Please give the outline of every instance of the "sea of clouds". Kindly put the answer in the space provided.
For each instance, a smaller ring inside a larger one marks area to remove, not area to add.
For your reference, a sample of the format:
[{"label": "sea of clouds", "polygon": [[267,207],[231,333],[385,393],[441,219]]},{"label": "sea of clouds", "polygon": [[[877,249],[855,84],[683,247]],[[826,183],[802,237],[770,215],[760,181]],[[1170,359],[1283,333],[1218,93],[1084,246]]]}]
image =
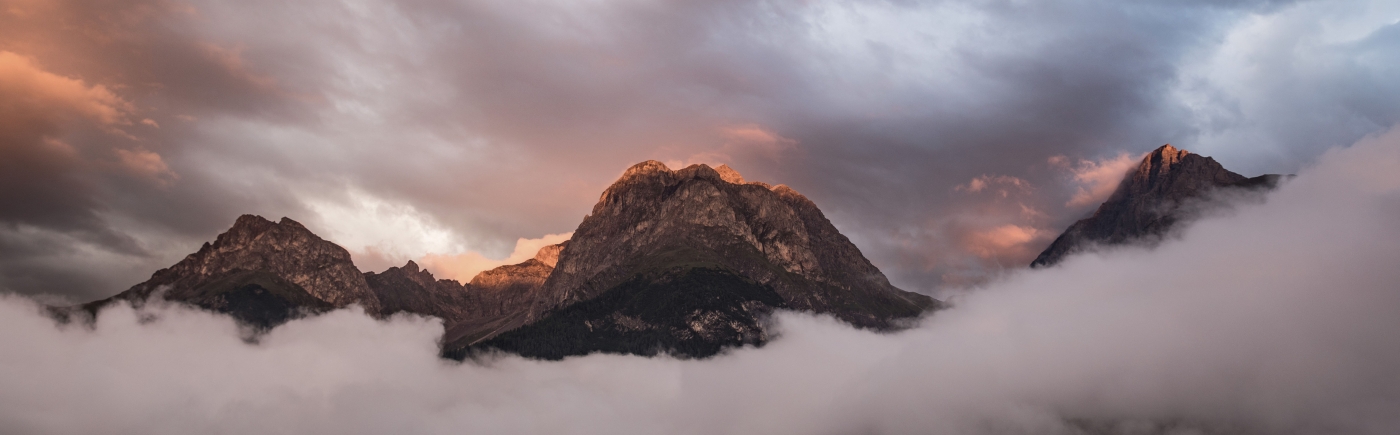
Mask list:
[{"label": "sea of clouds", "polygon": [[642,434],[1055,434],[1100,433],[1400,434],[1400,130],[1331,151],[1263,200],[1207,217],[1154,249],[1128,248],[1076,257],[1057,267],[1018,273],[952,300],[954,308],[936,313],[909,331],[885,335],[854,329],[827,317],[790,313],[777,315],[780,337],[762,348],[744,348],[705,361],[594,354],[551,363],[506,356],[458,363],[437,358],[440,321],[410,316],[377,322],[354,308],[293,322],[249,345],[229,317],[175,307],[105,310],[93,326],[56,326],[30,299],[0,296],[0,432],[21,434],[303,433]]}]

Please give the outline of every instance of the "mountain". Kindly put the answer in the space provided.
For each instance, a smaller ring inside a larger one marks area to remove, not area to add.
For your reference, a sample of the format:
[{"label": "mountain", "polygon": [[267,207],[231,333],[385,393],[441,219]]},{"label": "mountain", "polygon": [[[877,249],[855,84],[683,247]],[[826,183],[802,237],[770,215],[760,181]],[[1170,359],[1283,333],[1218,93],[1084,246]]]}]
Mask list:
[{"label": "mountain", "polygon": [[1058,237],[1031,263],[1032,268],[1055,265],[1069,255],[1100,245],[1115,245],[1137,241],[1152,242],[1166,235],[1177,225],[1191,216],[1194,206],[1210,206],[1207,202],[1211,195],[1222,190],[1251,191],[1274,188],[1281,176],[1272,174],[1249,178],[1225,169],[1213,159],[1175,148],[1168,144],[1149,153],[1120,183],[1114,192],[1090,217],[1077,221]]},{"label": "mountain", "polygon": [[428,271],[420,268],[415,262],[410,261],[401,267],[392,267],[380,273],[370,272],[364,273],[365,281],[381,304],[378,316],[385,317],[398,313],[407,313],[433,316],[440,318],[449,323],[467,318],[474,314],[473,308],[481,304],[478,298],[465,286],[454,280],[437,279]]},{"label": "mountain", "polygon": [[270,221],[250,214],[238,218],[232,228],[176,264],[113,297],[81,306],[94,315],[105,305],[124,300],[139,304],[157,298],[226,313],[254,328],[267,329],[298,317],[359,303],[369,315],[382,318],[403,312],[444,319],[443,356],[462,358],[481,352],[506,351],[532,357],[555,359],[601,351],[650,355],[663,352],[685,357],[707,357],[733,346],[760,345],[770,338],[766,317],[777,308],[827,314],[860,327],[886,331],[941,305],[936,299],[896,288],[825,217],[811,201],[786,186],[749,182],[727,166],[694,165],[677,171],[651,160],[628,169],[603,195],[569,241],[541,249],[533,259],[481,272],[467,284],[437,278],[414,262],[380,272],[360,273],[346,250],[315,235],[294,220]]},{"label": "mountain", "polygon": [[81,308],[94,314],[103,307],[117,300],[143,303],[153,296],[227,313],[250,325],[267,328],[307,312],[317,312],[358,303],[372,314],[382,309],[379,302],[346,250],[313,234],[298,222],[285,218],[275,223],[255,215],[242,215],[230,229],[171,267],[155,272],[150,279],[110,298],[86,304]]},{"label": "mountain", "polygon": [[444,337],[446,347],[462,347],[472,345],[502,332],[518,328],[526,323],[531,308],[541,296],[540,289],[553,271],[560,252],[569,242],[547,246],[538,251],[535,257],[518,264],[502,266],[479,273],[467,286],[480,295],[476,311],[472,317],[449,325]]},{"label": "mountain", "polygon": [[695,165],[672,171],[660,162],[648,161],[632,166],[606,191],[558,255],[558,261],[529,310],[512,321],[522,326],[484,337],[478,344],[448,343],[449,355],[463,356],[479,349],[498,349],[536,357],[555,358],[597,351],[650,354],[663,350],[682,356],[706,357],[729,345],[761,344],[767,336],[762,327],[765,315],[776,307],[828,314],[860,327],[887,330],[942,304],[930,297],[897,289],[821,213],[812,202],[789,187],[746,181],[728,166]]}]

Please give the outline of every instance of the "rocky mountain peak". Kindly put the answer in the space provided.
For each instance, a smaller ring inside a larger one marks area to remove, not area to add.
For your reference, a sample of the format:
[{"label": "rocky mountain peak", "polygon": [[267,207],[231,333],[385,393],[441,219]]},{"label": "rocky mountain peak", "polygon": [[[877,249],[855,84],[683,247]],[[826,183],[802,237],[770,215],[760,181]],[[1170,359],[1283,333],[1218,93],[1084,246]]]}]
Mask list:
[{"label": "rocky mountain peak", "polygon": [[[436,286],[439,280],[429,271],[420,267],[416,262],[409,260],[404,266],[398,267],[392,267],[383,272],[382,275],[390,275],[402,277],[404,279],[410,280],[422,287],[430,289]],[[369,272],[365,275],[373,275],[373,272]]]},{"label": "rocky mountain peak", "polygon": [[896,289],[806,198],[784,185],[771,188],[761,183],[734,183],[743,179],[729,167],[721,171],[699,163],[673,172],[657,162],[643,162],[626,171],[608,190],[577,229],[545,286],[545,294],[555,299],[541,309],[565,305],[599,295],[640,273],[677,264],[707,265],[732,270],[763,285],[771,285],[794,308],[834,313],[862,326],[885,324],[878,314],[837,311],[839,300],[868,298],[886,301],[911,316],[936,303],[930,298]]},{"label": "rocky mountain peak", "polygon": [[620,180],[638,176],[642,176],[659,173],[670,173],[671,171],[664,163],[654,160],[647,160],[634,165],[625,170]]},{"label": "rocky mountain peak", "polygon": [[212,244],[207,243],[198,251],[169,268],[158,271],[146,282],[137,285],[117,297],[143,300],[159,287],[169,289],[166,298],[176,300],[198,294],[208,285],[234,275],[255,272],[269,274],[294,285],[314,297],[337,308],[357,302],[372,312],[378,308],[378,302],[344,248],[322,239],[294,220],[285,217],[276,223],[255,215],[243,215],[238,218],[230,229],[216,237]]},{"label": "rocky mountain peak", "polygon": [[246,214],[238,217],[231,228],[216,237],[214,244],[221,246],[245,244],[262,234],[279,226],[279,224],[266,219],[260,216],[250,214]]},{"label": "rocky mountain peak", "polygon": [[1032,262],[1032,267],[1046,266],[1056,263],[1071,253],[1090,248],[1094,245],[1109,245],[1158,238],[1167,233],[1188,211],[1183,208],[1187,203],[1204,201],[1216,190],[1224,188],[1252,189],[1256,187],[1272,187],[1279,178],[1275,174],[1248,178],[1226,169],[1212,158],[1198,155],[1166,144],[1145,156],[1131,172],[1127,173],[1113,193],[1091,216],[1075,223],[1060,236]]},{"label": "rocky mountain peak", "polygon": [[[766,314],[778,308],[827,313],[860,327],[883,329],[897,326],[896,319],[913,317],[942,305],[933,298],[896,289],[824,216],[812,202],[788,187],[746,181],[732,167],[697,164],[674,171],[656,162],[643,162],[627,170],[603,195],[566,244],[519,265],[505,266],[480,274],[470,285],[475,288],[515,288],[498,294],[534,294],[523,312],[449,332],[445,354],[463,358],[474,348],[495,348],[549,359],[598,351],[649,354],[664,350],[678,356],[710,356],[727,347],[763,343],[768,336],[764,328]],[[556,259],[552,269],[544,260]]]},{"label": "rocky mountain peak", "polygon": [[607,189],[606,188],[601,197],[605,198],[613,190],[613,187],[623,186],[636,183],[645,183],[653,179],[673,176],[674,172],[663,163],[655,160],[648,160],[632,166],[625,170],[621,176]]},{"label": "rocky mountain peak", "polygon": [[254,328],[268,328],[302,315],[360,303],[368,313],[379,313],[381,304],[351,260],[348,251],[315,235],[298,222],[288,218],[274,222],[255,215],[243,215],[226,231],[174,265],[154,273],[150,279],[112,297],[84,304],[79,308],[95,315],[103,307],[119,300],[140,304],[154,297],[225,313]]},{"label": "rocky mountain peak", "polygon": [[541,262],[551,268],[555,267],[558,261],[559,255],[568,243],[567,241],[561,243],[547,246],[541,248],[533,259]]},{"label": "rocky mountain peak", "polygon": [[745,181],[741,174],[723,163],[719,166],[714,168],[723,180],[735,184],[745,184]]},{"label": "rocky mountain peak", "polygon": [[1154,198],[1174,202],[1200,197],[1206,193],[1219,187],[1235,185],[1244,182],[1247,178],[1226,169],[1212,158],[1164,145],[1145,156],[1131,173],[1127,175],[1114,192],[1100,209],[1109,212],[1119,204],[1138,202],[1137,198]]},{"label": "rocky mountain peak", "polygon": [[1138,172],[1143,172],[1152,168],[1159,168],[1164,171],[1168,170],[1173,165],[1179,162],[1188,155],[1193,154],[1185,150],[1178,149],[1169,144],[1164,144],[1147,155],[1140,163],[1138,167]]}]

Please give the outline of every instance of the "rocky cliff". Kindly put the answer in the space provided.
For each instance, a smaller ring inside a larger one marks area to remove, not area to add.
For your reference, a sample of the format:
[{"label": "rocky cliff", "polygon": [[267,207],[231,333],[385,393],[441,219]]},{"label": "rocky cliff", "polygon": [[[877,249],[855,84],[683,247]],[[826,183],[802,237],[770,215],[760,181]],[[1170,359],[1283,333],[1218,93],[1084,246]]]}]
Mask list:
[{"label": "rocky cliff", "polygon": [[432,316],[442,318],[449,325],[467,318],[475,314],[473,308],[480,305],[479,296],[473,291],[455,280],[437,279],[428,271],[420,268],[415,262],[410,261],[401,267],[392,267],[380,273],[368,272],[364,274],[367,283],[381,304],[379,315],[384,317],[397,313],[408,313]]},{"label": "rocky cliff", "polygon": [[502,332],[518,328],[526,323],[531,309],[541,297],[541,288],[554,269],[559,254],[567,242],[543,247],[535,257],[519,264],[501,266],[478,274],[467,286],[477,297],[472,316],[449,325],[444,338],[445,347],[456,348],[472,345]]},{"label": "rocky cliff", "polygon": [[930,297],[897,289],[824,216],[811,201],[787,187],[746,181],[732,168],[695,165],[675,171],[658,162],[647,161],[630,167],[604,194],[558,255],[558,263],[539,290],[540,295],[517,327],[486,336],[482,345],[535,356],[561,357],[555,350],[576,339],[561,340],[557,337],[609,337],[592,345],[572,346],[572,353],[602,350],[648,354],[660,348],[685,356],[707,356],[724,346],[763,342],[762,317],[776,307],[829,314],[858,326],[881,329],[895,327],[898,319],[915,317],[940,304]]},{"label": "rocky cliff", "polygon": [[1063,233],[1032,262],[1031,267],[1041,267],[1055,264],[1072,254],[1099,245],[1112,245],[1133,242],[1151,242],[1165,235],[1180,222],[1190,217],[1193,207],[1208,207],[1207,198],[1223,189],[1252,190],[1273,188],[1280,176],[1271,174],[1248,178],[1225,169],[1213,159],[1165,145],[1150,153],[1132,170],[1125,177],[1109,198],[1089,217],[1076,222]]},{"label": "rocky cliff", "polygon": [[171,267],[157,271],[151,278],[111,298],[87,304],[84,308],[93,313],[112,301],[123,300],[141,303],[154,296],[228,313],[259,326],[270,326],[294,316],[296,311],[304,309],[317,310],[342,307],[357,303],[371,313],[381,311],[381,305],[346,250],[313,234],[298,222],[286,218],[274,223],[258,216],[245,215],[238,218],[230,229]]},{"label": "rocky cliff", "polygon": [[788,187],[749,182],[731,168],[695,165],[676,171],[651,160],[631,167],[606,191],[569,241],[541,249],[531,260],[482,272],[467,284],[437,278],[413,262],[378,273],[359,273],[346,250],[318,237],[290,218],[275,223],[256,216],[243,215],[211,244],[117,296],[85,306],[92,313],[114,300],[144,301],[155,296],[229,314],[251,325],[266,329],[298,316],[359,303],[374,317],[411,313],[439,317],[445,321],[444,354],[460,358],[479,351],[501,350],[552,359],[598,351],[706,357],[733,346],[760,345],[770,337],[765,326],[768,313],[779,308],[829,314],[859,327],[886,329],[941,305],[933,298],[896,289],[809,200]]},{"label": "rocky cliff", "polygon": [[561,252],[558,266],[544,286],[545,304],[541,309],[550,309],[593,298],[621,283],[649,271],[681,266],[712,266],[729,270],[762,284],[772,286],[790,308],[830,314],[859,326],[886,327],[893,318],[912,316],[937,305],[933,298],[896,289],[824,216],[810,200],[786,186],[749,183],[726,165],[717,170],[701,164],[674,171],[654,160],[632,166],[602,196],[590,215],[579,225],[569,245]]}]

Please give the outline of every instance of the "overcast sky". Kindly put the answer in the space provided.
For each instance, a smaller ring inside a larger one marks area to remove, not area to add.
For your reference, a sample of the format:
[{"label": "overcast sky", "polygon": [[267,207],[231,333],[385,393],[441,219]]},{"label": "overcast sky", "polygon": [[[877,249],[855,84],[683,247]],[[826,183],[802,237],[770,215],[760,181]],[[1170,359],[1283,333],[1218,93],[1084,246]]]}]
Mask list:
[{"label": "overcast sky", "polygon": [[84,300],[113,295],[194,251],[245,213],[292,218],[350,250],[363,270],[379,270],[412,259],[440,259],[439,275],[454,275],[449,265],[496,260],[566,236],[625,167],[651,158],[675,167],[693,163],[728,164],[751,180],[788,185],[810,197],[898,287],[938,295],[1028,263],[1063,227],[1090,212],[1133,159],[1165,142],[1212,157],[1242,175],[1295,172],[1317,160],[1324,150],[1382,132],[1400,121],[1400,3],[1392,1],[1230,2],[1011,1],[447,1],[127,1],[0,0],[0,291]]},{"label": "overcast sky", "polygon": [[761,348],[743,347],[703,360],[597,354],[549,362],[497,354],[459,363],[438,358],[441,320],[405,315],[377,321],[352,307],[290,322],[249,343],[229,316],[157,301],[138,308],[114,303],[89,326],[58,326],[30,299],[0,294],[0,433],[26,434],[387,434],[679,434],[1196,435],[1393,435],[1400,432],[1400,326],[1400,267],[1400,129],[1324,155],[1267,197],[1203,219],[1153,250],[1132,247],[1072,257],[1056,267],[1008,273],[898,334],[857,329],[830,317],[781,310],[773,320],[774,339]]}]

